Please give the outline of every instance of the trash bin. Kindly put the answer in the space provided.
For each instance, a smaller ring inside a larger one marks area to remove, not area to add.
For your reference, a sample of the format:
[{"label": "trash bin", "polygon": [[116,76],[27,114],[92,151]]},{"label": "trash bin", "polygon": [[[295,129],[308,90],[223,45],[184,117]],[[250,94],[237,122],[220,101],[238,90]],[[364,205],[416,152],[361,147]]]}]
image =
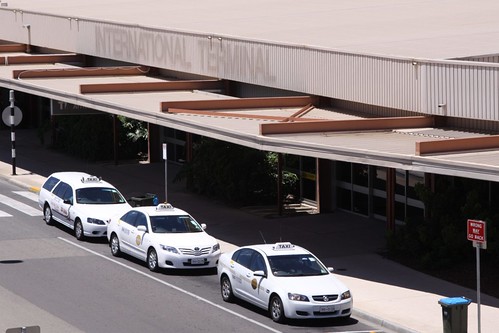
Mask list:
[{"label": "trash bin", "polygon": [[129,202],[132,207],[147,206],[155,206],[159,204],[159,201],[157,195],[150,193],[146,193],[145,195],[132,197],[128,200]]},{"label": "trash bin", "polygon": [[467,307],[472,301],[464,297],[452,297],[448,298],[444,298],[438,301],[442,308],[443,330],[444,333],[467,333]]}]

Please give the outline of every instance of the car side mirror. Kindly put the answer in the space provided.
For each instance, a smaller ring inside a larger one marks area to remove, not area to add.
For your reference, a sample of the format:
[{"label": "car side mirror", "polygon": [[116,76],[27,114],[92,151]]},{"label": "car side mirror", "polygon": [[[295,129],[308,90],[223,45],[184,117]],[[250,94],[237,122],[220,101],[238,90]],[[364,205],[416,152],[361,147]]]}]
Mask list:
[{"label": "car side mirror", "polygon": [[71,199],[67,199],[63,201],[64,203],[65,204],[72,205],[73,203]]},{"label": "car side mirror", "polygon": [[262,277],[266,277],[266,275],[264,271],[262,270],[258,270],[252,273],[254,274],[252,275]]},{"label": "car side mirror", "polygon": [[201,226],[204,231],[207,227],[207,225],[203,223],[202,222]]},{"label": "car side mirror", "polygon": [[332,267],[327,267],[328,271],[331,273],[335,272],[334,271],[334,268]]},{"label": "car side mirror", "polygon": [[143,225],[139,225],[138,227],[137,225],[137,230],[143,232],[147,232],[147,227]]}]

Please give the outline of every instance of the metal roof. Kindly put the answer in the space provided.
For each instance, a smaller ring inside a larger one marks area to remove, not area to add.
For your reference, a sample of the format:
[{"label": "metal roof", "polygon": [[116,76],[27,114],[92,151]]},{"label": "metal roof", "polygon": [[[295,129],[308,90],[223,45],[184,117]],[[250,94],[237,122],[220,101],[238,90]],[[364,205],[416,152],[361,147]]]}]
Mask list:
[{"label": "metal roof", "polygon": [[199,1],[158,0],[87,0],[83,1],[51,0],[3,0],[7,8],[103,21],[221,36],[332,49],[347,52],[433,59],[449,59],[499,53],[496,41],[499,40],[499,22],[497,18],[499,2],[495,0],[477,0],[472,2],[464,0],[400,0],[396,1],[390,0],[312,0],[301,2],[285,0],[255,0],[251,1],[231,0]]}]

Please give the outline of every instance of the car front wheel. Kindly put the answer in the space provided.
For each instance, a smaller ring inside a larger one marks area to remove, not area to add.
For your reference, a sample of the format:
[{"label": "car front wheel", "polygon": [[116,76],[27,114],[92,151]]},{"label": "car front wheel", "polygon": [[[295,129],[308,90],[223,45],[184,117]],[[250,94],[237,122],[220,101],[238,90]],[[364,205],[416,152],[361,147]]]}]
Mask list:
[{"label": "car front wheel", "polygon": [[275,322],[279,323],[283,323],[285,320],[284,309],[282,301],[279,296],[275,295],[271,297],[269,309],[271,319]]},{"label": "car front wheel", "polygon": [[47,203],[44,207],[44,219],[47,225],[51,225],[53,222],[52,212],[50,207]]},{"label": "car front wheel", "polygon": [[232,302],[234,301],[234,297],[230,280],[229,279],[225,274],[221,279],[221,293],[222,297],[225,302]]},{"label": "car front wheel", "polygon": [[148,268],[151,270],[149,271],[157,272],[158,270],[158,258],[155,249],[150,249],[148,253],[147,260]]},{"label": "car front wheel", "polygon": [[80,219],[77,219],[75,223],[74,230],[76,239],[81,241],[82,240],[84,239],[84,230],[81,222]]},{"label": "car front wheel", "polygon": [[120,245],[119,240],[116,234],[113,233],[111,237],[110,245],[111,249],[111,252],[113,256],[117,257],[119,256],[121,252],[120,249]]}]

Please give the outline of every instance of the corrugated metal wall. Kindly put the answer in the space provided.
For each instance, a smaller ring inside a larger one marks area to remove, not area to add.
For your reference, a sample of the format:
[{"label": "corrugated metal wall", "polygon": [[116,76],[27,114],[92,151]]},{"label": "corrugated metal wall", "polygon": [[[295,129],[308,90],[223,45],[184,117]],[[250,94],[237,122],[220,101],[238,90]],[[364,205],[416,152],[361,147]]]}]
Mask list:
[{"label": "corrugated metal wall", "polygon": [[488,64],[472,62],[468,62],[448,61],[450,62],[432,63],[425,64],[422,69],[423,82],[425,85],[422,100],[422,112],[429,114],[438,114],[453,117],[499,121],[499,66],[496,64]]},{"label": "corrugated metal wall", "polygon": [[[264,42],[163,30],[73,18],[53,16],[27,12],[16,12],[11,9],[0,8],[0,19],[2,23],[0,39],[26,43],[30,40],[32,44],[57,49],[200,75],[226,79],[257,85],[321,96],[397,110],[461,118],[499,121],[499,64],[472,61],[409,59],[347,53],[305,46],[274,44]],[[28,23],[31,29],[23,28]]]},{"label": "corrugated metal wall", "polygon": [[495,63],[499,63],[499,55],[485,55],[483,56],[474,56],[472,57],[458,58],[454,60],[471,61],[482,62]]}]

